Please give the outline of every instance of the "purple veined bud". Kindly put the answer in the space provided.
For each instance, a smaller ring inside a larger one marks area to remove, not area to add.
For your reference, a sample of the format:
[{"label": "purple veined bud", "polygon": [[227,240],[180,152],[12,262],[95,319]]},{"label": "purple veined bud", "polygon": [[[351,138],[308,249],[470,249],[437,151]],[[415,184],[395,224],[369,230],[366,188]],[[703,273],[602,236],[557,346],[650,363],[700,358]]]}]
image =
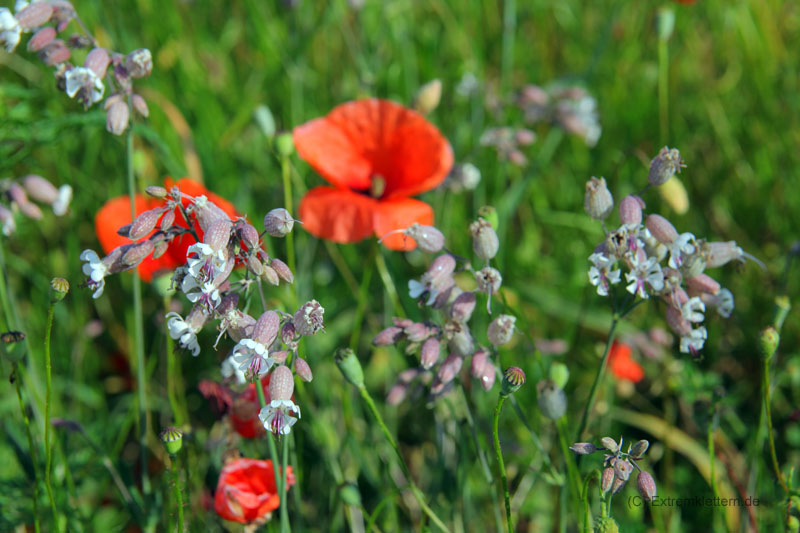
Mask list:
[{"label": "purple veined bud", "polygon": [[632,464],[626,459],[622,459],[616,461],[613,466],[615,475],[616,478],[624,481],[628,480],[634,468]]},{"label": "purple veined bud", "polygon": [[61,39],[55,39],[39,50],[39,59],[47,66],[54,66],[58,64],[67,62],[72,54]]},{"label": "purple veined bud", "polygon": [[152,256],[153,259],[157,259],[163,255],[169,248],[169,242],[166,240],[159,240],[154,243],[154,248]]},{"label": "purple veined bud", "polygon": [[721,285],[708,275],[704,274],[699,274],[699,275],[689,278],[686,281],[690,291],[694,291],[698,293],[705,293],[715,295],[720,291]]},{"label": "purple veined bud", "polygon": [[565,415],[567,407],[567,398],[563,390],[559,387],[551,380],[542,380],[537,384],[538,398],[538,405],[540,410],[545,417],[556,421]]},{"label": "purple veined bud", "polygon": [[49,180],[37,175],[27,175],[22,180],[22,185],[29,196],[35,200],[47,204],[52,204],[58,200],[58,190]]},{"label": "purple veined bud", "polygon": [[394,406],[398,405],[404,401],[407,396],[409,388],[409,385],[405,383],[397,383],[392,386],[387,395],[386,400],[387,405]]},{"label": "purple veined bud", "polygon": [[281,340],[284,344],[290,344],[296,338],[296,333],[295,328],[292,322],[287,322],[282,326],[280,334]]},{"label": "purple veined bud", "polygon": [[409,342],[421,342],[431,336],[432,332],[430,328],[426,324],[422,323],[414,323],[405,329],[404,333],[407,338]]},{"label": "purple veined bud", "polygon": [[27,45],[28,50],[34,52],[39,51],[49,44],[55,39],[57,34],[55,29],[49,26],[40,29],[32,36]]},{"label": "purple veined bud", "polygon": [[590,217],[597,220],[603,220],[607,218],[613,208],[613,197],[608,189],[604,178],[600,178],[592,177],[586,184],[585,200],[584,203],[585,210]]},{"label": "purple veined bud", "polygon": [[155,246],[153,242],[149,240],[145,240],[137,243],[129,247],[125,252],[120,259],[120,263],[127,268],[131,268],[138,265],[148,256],[153,252]]},{"label": "purple veined bud", "polygon": [[128,127],[130,116],[130,110],[126,102],[121,101],[117,101],[108,108],[106,118],[106,130],[115,135],[121,135]]},{"label": "purple veined bud", "polygon": [[424,116],[433,112],[438,106],[441,98],[442,88],[442,83],[440,79],[435,79],[421,86],[415,97],[413,108]]},{"label": "purple veined bud", "polygon": [[409,326],[413,324],[413,321],[407,318],[393,317],[393,324],[397,327],[403,328],[404,329]]},{"label": "purple veined bud", "polygon": [[276,364],[284,364],[288,356],[288,351],[284,350],[279,350],[281,351],[272,352],[269,357],[273,359]]},{"label": "purple veined bud", "polygon": [[488,294],[495,294],[499,289],[502,283],[502,276],[499,271],[491,267],[486,267],[475,273],[476,280],[479,290]]},{"label": "purple veined bud", "polygon": [[473,238],[473,251],[476,256],[487,261],[495,257],[499,248],[499,240],[495,231],[489,223],[484,218],[480,218],[475,222],[470,225],[470,232]]},{"label": "purple veined bud", "polygon": [[671,244],[680,236],[674,226],[665,218],[656,214],[652,214],[647,217],[645,224],[647,228],[655,239],[662,244]]},{"label": "purple veined bud", "polygon": [[280,327],[280,317],[276,312],[271,310],[263,313],[257,320],[252,333],[252,338],[266,347],[270,347],[274,342],[278,335]]},{"label": "purple veined bud", "polygon": [[627,482],[627,480],[624,480],[619,478],[615,476],[612,486],[612,494],[615,494],[619,492],[624,486]]},{"label": "purple veined bud", "polygon": [[591,443],[576,443],[569,447],[570,450],[579,455],[588,455],[593,453],[597,450],[596,446]]},{"label": "purple veined bud", "polygon": [[283,208],[277,208],[268,212],[264,218],[264,225],[266,233],[274,237],[283,237],[292,231],[295,220],[291,216],[289,212]]},{"label": "purple veined bud", "polygon": [[601,477],[601,482],[600,486],[603,493],[607,492],[611,489],[615,479],[614,468],[610,466],[603,469]]},{"label": "purple veined bud", "polygon": [[29,31],[39,27],[47,23],[53,14],[53,7],[47,2],[35,2],[28,5],[14,16],[20,27],[25,31]]},{"label": "purple veined bud", "polygon": [[23,187],[16,183],[11,183],[8,188],[7,193],[10,199],[16,204],[21,205],[29,203],[28,197]]},{"label": "purple veined bud", "polygon": [[488,351],[483,349],[478,349],[473,355],[471,360],[470,371],[471,376],[479,380],[483,374],[483,370],[486,365],[489,361],[489,357],[490,355]]},{"label": "purple veined bud", "polygon": [[297,357],[294,363],[295,372],[303,381],[307,382],[311,382],[313,378],[313,375],[309,365],[303,358]]},{"label": "purple veined bud", "polygon": [[228,244],[230,238],[232,226],[231,221],[227,219],[219,219],[213,222],[205,232],[203,242],[212,248],[215,252],[224,249]]},{"label": "purple veined bud", "polygon": [[133,107],[141,116],[147,118],[149,115],[149,108],[145,100],[141,95],[137,94],[133,94],[131,98]]},{"label": "purple veined bud", "polygon": [[250,224],[246,223],[237,225],[236,230],[237,235],[241,242],[250,250],[260,248],[260,239],[259,234],[256,228]]},{"label": "purple veined bud", "polygon": [[163,216],[161,220],[160,227],[161,231],[166,231],[170,229],[173,225],[176,217],[175,210],[170,208]]},{"label": "purple veined bud", "polygon": [[128,232],[128,238],[135,241],[147,236],[155,227],[159,219],[165,211],[166,207],[161,207],[146,211],[137,216],[132,223]]},{"label": "purple veined bud", "polygon": [[733,260],[742,260],[744,256],[743,250],[737,246],[736,241],[728,241],[726,242],[707,242],[703,247],[703,254],[706,259],[706,266],[709,268],[714,268],[722,266]]},{"label": "purple veined bud", "polygon": [[436,285],[438,280],[449,278],[455,270],[456,262],[453,256],[449,254],[444,254],[437,257],[431,264],[425,273],[429,278],[432,284]]},{"label": "purple veined bud", "polygon": [[[406,229],[402,231],[403,234],[413,239],[421,250],[431,253],[437,253],[444,247],[445,241],[445,237],[436,227],[421,225],[414,223]],[[385,234],[382,239],[386,237]]]},{"label": "purple veined bud", "polygon": [[142,78],[151,74],[153,65],[151,52],[145,48],[132,51],[125,59],[124,66],[132,78]]},{"label": "purple veined bud", "polygon": [[681,169],[687,166],[680,156],[680,152],[676,149],[670,149],[665,146],[651,162],[648,177],[649,185],[657,186],[662,185],[677,173],[680,173]]},{"label": "purple veined bud", "polygon": [[450,318],[453,320],[464,323],[469,321],[476,305],[476,297],[474,292],[462,292],[453,302],[450,307]]},{"label": "purple veined bud", "polygon": [[34,220],[39,220],[42,218],[43,214],[40,208],[35,204],[31,202],[28,202],[23,204],[18,204],[19,210],[27,217]]},{"label": "purple veined bud", "polygon": [[665,313],[665,318],[668,325],[675,334],[682,337],[690,334],[691,330],[692,330],[691,323],[682,316],[681,310],[673,306],[667,306]]},{"label": "purple veined bud", "polygon": [[649,447],[649,441],[643,439],[636,442],[631,449],[629,453],[630,453],[631,457],[636,458],[636,459],[640,458],[645,454]]},{"label": "purple veined bud", "polygon": [[324,308],[315,300],[311,300],[297,310],[293,317],[293,324],[298,335],[303,336],[315,335],[318,331],[323,329],[323,320]]},{"label": "purple veined bud", "polygon": [[150,196],[161,199],[166,198],[169,192],[163,187],[154,185],[149,185],[151,186],[146,187],[145,192]]},{"label": "purple veined bud", "polygon": [[284,365],[278,365],[272,372],[269,385],[270,401],[281,401],[290,400],[294,389],[293,375],[290,369]]},{"label": "purple veined bud", "polygon": [[643,201],[638,196],[628,195],[620,202],[619,211],[620,220],[622,224],[639,226],[637,225],[641,224],[643,218],[642,211],[645,206]]},{"label": "purple veined bud", "polygon": [[604,449],[605,449],[612,453],[616,453],[619,449],[619,445],[617,443],[613,438],[609,437],[601,437],[601,443]]},{"label": "purple veined bud", "polygon": [[84,67],[93,71],[101,80],[105,75],[107,69],[111,61],[107,50],[103,48],[95,48],[90,51],[85,60]]},{"label": "purple veined bud", "polygon": [[508,315],[500,315],[492,321],[488,327],[488,337],[490,342],[495,346],[503,345],[509,342],[513,336],[515,328],[516,317]]},{"label": "purple veined bud", "polygon": [[486,391],[491,390],[496,380],[497,373],[495,365],[491,361],[487,361],[487,362],[484,366],[480,377],[478,378],[482,388]]},{"label": "purple veined bud", "polygon": [[657,490],[655,482],[651,474],[645,471],[641,471],[637,477],[637,488],[642,497],[646,501],[651,502],[657,497]]},{"label": "purple veined bud", "polygon": [[373,346],[387,346],[394,345],[404,337],[403,328],[395,326],[391,326],[378,333],[372,341]]},{"label": "purple veined bud", "polygon": [[270,264],[277,274],[281,280],[291,284],[294,280],[293,274],[286,263],[278,259],[272,259]]},{"label": "purple veined bud", "polygon": [[225,315],[228,312],[236,309],[238,305],[239,299],[239,293],[229,293],[222,297],[220,302],[216,308],[215,311],[221,315]]},{"label": "purple veined bud", "polygon": [[460,371],[463,363],[463,359],[461,356],[454,354],[450,354],[441,365],[437,373],[436,379],[430,391],[435,394],[439,394],[444,388],[447,385],[453,381]]},{"label": "purple veined bud", "polygon": [[246,264],[248,271],[252,273],[256,277],[263,276],[265,265],[254,255],[252,255],[247,258]]},{"label": "purple veined bud", "polygon": [[275,269],[268,265],[263,265],[263,271],[262,276],[267,283],[274,286],[278,286],[280,282],[280,278]]},{"label": "purple veined bud", "polygon": [[423,344],[421,350],[421,366],[427,370],[433,367],[438,362],[440,355],[440,341],[435,338],[428,338]]}]

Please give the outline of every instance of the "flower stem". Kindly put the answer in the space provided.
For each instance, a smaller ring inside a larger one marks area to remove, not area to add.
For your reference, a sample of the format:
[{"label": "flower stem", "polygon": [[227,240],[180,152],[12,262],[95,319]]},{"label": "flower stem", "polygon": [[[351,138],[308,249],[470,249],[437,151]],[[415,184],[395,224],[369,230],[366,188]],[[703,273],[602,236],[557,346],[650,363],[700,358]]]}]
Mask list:
[{"label": "flower stem", "polygon": [[[285,208],[291,212],[293,211],[292,196],[291,171],[289,156],[282,156],[280,162],[281,166],[284,194],[284,200]],[[289,232],[285,237],[287,254],[288,265],[292,273],[296,275],[295,252],[294,253],[293,233]],[[297,284],[292,284],[292,293],[293,295],[292,308],[297,307]]]},{"label": "flower stem", "polygon": [[52,462],[52,452],[50,444],[50,403],[52,391],[51,366],[51,335],[54,316],[55,303],[51,303],[48,308],[47,317],[44,346],[45,354],[46,380],[45,412],[44,438],[46,463],[45,464],[45,484],[49,500],[54,522],[54,528],[60,532],[59,520],[52,488],[50,475]]},{"label": "flower stem", "polygon": [[778,463],[774,438],[774,433],[771,415],[771,388],[769,371],[770,371],[769,359],[764,358],[763,366],[762,387],[762,393],[763,401],[766,417],[766,422],[768,433],[768,440],[773,468],[776,476],[784,492],[789,493],[789,489],[784,479]]},{"label": "flower stem", "polygon": [[[145,495],[149,494],[151,490],[147,464],[147,390],[144,345],[141,280],[137,272],[133,277],[134,321],[134,350],[136,361],[137,374],[138,410],[138,424],[140,432],[140,457],[142,473],[142,488]],[[132,222],[135,218],[135,180],[133,163],[134,153],[134,146],[133,127],[128,129],[126,141],[126,170],[128,191],[130,202]],[[129,108],[131,104],[129,96]]]},{"label": "flower stem", "polygon": [[[40,532],[38,504],[38,480],[40,477],[38,470],[38,462],[29,419],[26,412],[25,405],[22,398],[21,385],[22,375],[20,362],[15,363],[14,381],[20,409],[25,426],[30,451],[34,477],[33,484],[33,513],[34,525],[36,533]],[[4,292],[5,284],[0,282],[2,289]]]},{"label": "flower stem", "polygon": [[619,319],[618,315],[614,314],[609,331],[602,360],[591,388],[588,400],[583,412],[577,433],[574,440],[576,442],[580,441],[581,437],[587,426],[589,417],[593,407],[599,385],[604,375],[611,346],[614,338],[615,332]]},{"label": "flower stem", "polygon": [[[386,439],[394,450],[399,460],[400,465],[408,481],[410,490],[424,512],[438,528],[447,533],[450,533],[448,528],[426,503],[420,490],[414,482],[409,469],[403,457],[397,444],[385,423],[378,410],[366,387],[362,384],[358,389],[362,398],[365,402],[378,423]],[[377,257],[381,257],[379,253]]]},{"label": "flower stem", "polygon": [[289,438],[285,434],[282,439],[282,457],[281,468],[282,476],[280,490],[280,500],[281,504],[280,508],[281,528],[281,533],[287,533],[291,530],[288,517],[288,500],[287,496],[288,484],[288,450]]},{"label": "flower stem", "polygon": [[[287,477],[285,473],[281,476],[279,465],[278,455],[274,437],[271,431],[267,430],[268,444],[274,472],[276,489],[281,496],[280,501],[281,531],[283,533],[289,531],[288,516],[286,510],[286,501],[284,489],[284,485]],[[257,376],[254,381],[258,396],[260,405],[262,409],[266,407],[266,401],[262,385],[260,380]]]},{"label": "flower stem", "polygon": [[[167,369],[167,391],[168,399],[172,412],[175,426],[181,426],[188,417],[184,417],[184,411],[178,400],[178,391],[182,382],[180,364],[179,360],[176,358],[174,348],[174,341],[169,334],[165,335],[166,345]],[[165,297],[164,302],[165,310],[169,311],[169,299]]]},{"label": "flower stem", "polygon": [[376,266],[383,283],[388,293],[393,305],[395,314],[399,317],[405,317],[406,315],[399,298],[398,292],[388,271],[385,260],[382,253],[378,251],[375,256]]},{"label": "flower stem", "polygon": [[662,145],[668,143],[669,127],[669,115],[668,108],[669,104],[668,97],[668,80],[669,56],[668,43],[667,39],[659,39],[658,50],[658,90],[660,137]]},{"label": "flower stem", "polygon": [[184,523],[183,502],[178,469],[177,465],[178,457],[174,455],[170,457],[172,476],[173,474],[173,486],[178,516],[178,526],[177,531],[181,533],[184,531]]},{"label": "flower stem", "polygon": [[513,527],[511,513],[510,497],[509,493],[505,467],[500,444],[498,428],[499,424],[499,419],[503,404],[507,396],[501,393],[498,400],[494,413],[492,428],[494,446],[497,458],[504,496],[508,532],[513,533]]},{"label": "flower stem", "polygon": [[[713,418],[717,417],[716,413],[712,413],[712,419],[709,423],[707,431],[707,444],[710,466],[710,483],[715,501],[719,497],[719,493],[716,476],[716,462],[714,436],[714,431],[716,424]],[[712,522],[716,531],[718,529],[719,513],[716,506],[712,510]]]},{"label": "flower stem", "polygon": [[593,533],[593,522],[589,504],[588,491],[588,487],[593,478],[597,478],[599,483],[601,478],[601,474],[599,470],[594,470],[585,478],[581,494],[583,502],[584,522],[583,533]]}]

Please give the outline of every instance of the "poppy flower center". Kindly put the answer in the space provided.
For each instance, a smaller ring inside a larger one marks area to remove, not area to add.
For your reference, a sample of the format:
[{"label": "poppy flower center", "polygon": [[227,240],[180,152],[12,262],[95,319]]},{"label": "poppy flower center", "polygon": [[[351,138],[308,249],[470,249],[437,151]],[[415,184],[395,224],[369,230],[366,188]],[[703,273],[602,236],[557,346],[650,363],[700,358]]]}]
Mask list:
[{"label": "poppy flower center", "polygon": [[381,199],[386,189],[386,179],[380,174],[371,175],[370,181],[370,185],[368,189],[352,189],[353,191],[364,195],[374,199]]}]

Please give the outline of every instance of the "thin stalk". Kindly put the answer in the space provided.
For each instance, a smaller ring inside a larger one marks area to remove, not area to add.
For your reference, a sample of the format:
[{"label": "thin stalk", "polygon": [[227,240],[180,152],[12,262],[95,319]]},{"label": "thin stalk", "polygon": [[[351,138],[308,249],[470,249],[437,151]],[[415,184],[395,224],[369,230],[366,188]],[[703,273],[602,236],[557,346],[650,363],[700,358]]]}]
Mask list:
[{"label": "thin stalk", "polygon": [[658,89],[659,111],[660,138],[662,146],[668,142],[669,128],[669,120],[668,83],[668,75],[669,59],[668,40],[660,37],[658,45]]},{"label": "thin stalk", "polygon": [[597,478],[599,483],[601,478],[601,474],[599,470],[595,470],[586,477],[584,481],[581,495],[584,506],[583,510],[584,512],[584,522],[583,533],[593,533],[593,522],[589,503],[588,492],[589,483],[595,478]]},{"label": "thin stalk", "polygon": [[393,305],[395,314],[400,317],[407,317],[399,298],[398,292],[388,271],[383,254],[379,251],[375,256],[376,267]]},{"label": "thin stalk", "polygon": [[[712,420],[709,424],[707,432],[707,446],[710,464],[710,481],[712,492],[716,502],[719,496],[719,493],[716,476],[716,459],[715,454],[714,431],[715,425]],[[715,505],[712,509],[712,522],[716,531],[718,529],[719,517],[719,512]],[[717,416],[715,413],[713,417]]]},{"label": "thin stalk", "polygon": [[599,385],[604,375],[608,358],[615,333],[616,328],[620,317],[615,313],[612,320],[607,339],[603,356],[590,391],[589,397],[583,412],[577,433],[574,440],[576,442],[580,441],[581,437],[587,426],[589,417],[593,407]]},{"label": "thin stalk", "polygon": [[577,498],[580,494],[580,478],[574,458],[573,454],[569,451],[568,432],[566,425],[566,416],[555,421],[560,444],[572,490]]},{"label": "thin stalk", "polygon": [[[280,493],[280,498],[281,504],[280,508],[281,528],[281,533],[288,533],[290,530],[290,526],[288,516],[288,500],[287,496],[288,484],[288,448],[289,440],[288,436],[283,436],[282,441],[282,455],[281,472],[283,473],[281,482]],[[287,501],[287,505],[283,503]]]},{"label": "thin stalk", "polygon": [[[281,166],[284,194],[284,200],[285,208],[291,212],[293,207],[292,198],[291,168],[288,156],[281,156]],[[287,254],[288,265],[292,273],[296,273],[295,255],[293,239],[293,233],[289,232],[285,237]],[[292,308],[297,307],[297,284],[292,284],[292,293],[293,295]]]},{"label": "thin stalk", "polygon": [[45,466],[45,484],[53,517],[55,530],[60,531],[59,520],[52,488],[50,475],[52,462],[52,451],[50,445],[50,403],[52,391],[51,364],[51,335],[54,316],[55,303],[51,303],[48,308],[45,336],[44,344],[45,356],[46,378],[45,413],[44,437],[46,465]]},{"label": "thin stalk", "polygon": [[[351,349],[356,350],[360,337],[362,327],[363,317],[366,307],[370,281],[372,276],[372,269],[367,268],[363,276],[361,285],[359,289],[355,316],[352,323],[353,327],[349,345]],[[366,264],[370,263],[377,252],[377,243],[373,243],[369,258],[367,259]]]},{"label": "thin stalk", "polygon": [[785,493],[789,494],[789,489],[784,479],[778,463],[775,445],[773,427],[771,413],[771,389],[769,371],[769,359],[764,357],[762,383],[762,394],[766,417],[766,423],[768,431],[768,440],[773,468],[777,479]]},{"label": "thin stalk", "polygon": [[178,526],[177,531],[182,533],[184,530],[184,522],[183,501],[178,470],[178,468],[176,464],[178,459],[174,454],[170,459],[170,460],[174,486],[173,486],[178,515]]},{"label": "thin stalk", "polygon": [[[15,377],[14,381],[20,409],[25,426],[30,451],[34,477],[33,484],[33,513],[34,525],[36,533],[40,532],[38,504],[38,481],[40,477],[38,470],[38,461],[29,419],[25,407],[22,396],[21,387],[22,374],[20,370],[21,366],[19,362],[15,362]],[[4,281],[0,283],[0,291],[4,292],[5,285]]]},{"label": "thin stalk", "polygon": [[[400,465],[408,481],[410,490],[424,512],[438,528],[447,533],[450,533],[448,528],[426,503],[420,490],[414,482],[409,469],[403,457],[397,444],[385,423],[378,410],[366,387],[362,384],[359,388],[360,395],[367,405],[378,423],[386,439],[394,450],[399,460]],[[377,257],[381,257],[379,253]]]},{"label": "thin stalk", "polygon": [[[142,486],[144,495],[148,495],[151,490],[147,464],[147,386],[146,367],[144,349],[144,332],[142,306],[142,295],[141,280],[137,272],[133,277],[134,321],[134,349],[137,371],[138,413],[137,420],[140,432],[140,457],[142,472]],[[128,191],[130,203],[132,222],[135,218],[135,196],[136,192],[134,170],[133,166],[134,148],[133,127],[128,129],[126,144],[126,170]]]},{"label": "thin stalk", "polygon": [[500,444],[498,428],[499,426],[499,419],[503,404],[507,396],[501,393],[498,400],[494,413],[492,428],[494,446],[497,458],[504,496],[508,532],[513,533],[513,529],[511,513],[510,498],[508,487],[507,478]]},{"label": "thin stalk", "polygon": [[[272,462],[275,480],[276,488],[280,495],[281,532],[289,531],[288,516],[285,515],[286,499],[284,496],[284,489],[283,485],[286,479],[286,475],[281,476],[277,450],[274,437],[271,431],[268,430],[268,443],[270,455]],[[260,405],[262,409],[266,407],[266,401],[262,385],[260,379],[256,376],[255,383]]]},{"label": "thin stalk", "polygon": [[[168,399],[171,409],[175,426],[181,426],[184,422],[183,411],[179,404],[177,392],[181,381],[180,374],[180,367],[174,351],[174,341],[169,334],[165,335],[166,347],[167,369],[167,389]],[[165,310],[169,310],[169,300],[165,297],[164,302]]]},{"label": "thin stalk", "polygon": [[514,56],[516,21],[516,0],[505,0],[503,8],[503,27],[502,46],[501,69],[501,96],[506,97],[510,89],[510,79]]}]

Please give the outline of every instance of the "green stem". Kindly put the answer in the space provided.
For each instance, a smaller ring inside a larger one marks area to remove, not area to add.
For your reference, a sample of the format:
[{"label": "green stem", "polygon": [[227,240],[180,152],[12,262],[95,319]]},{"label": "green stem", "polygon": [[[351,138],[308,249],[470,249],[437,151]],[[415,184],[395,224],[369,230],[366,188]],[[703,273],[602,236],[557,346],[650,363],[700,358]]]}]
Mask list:
[{"label": "green stem", "polygon": [[177,463],[178,457],[174,455],[170,457],[171,469],[174,484],[173,489],[176,502],[178,517],[178,526],[177,531],[181,533],[184,531],[184,522],[183,501],[178,470],[176,463]]},{"label": "green stem", "polygon": [[288,500],[287,496],[288,484],[288,448],[289,440],[288,436],[283,436],[282,441],[282,455],[281,472],[283,473],[281,481],[280,494],[280,500],[281,504],[280,508],[281,528],[281,533],[289,533],[291,530],[288,517]]},{"label": "green stem", "polygon": [[669,129],[668,96],[668,71],[669,61],[668,40],[663,38],[659,39],[658,50],[658,88],[660,137],[662,146],[668,142]]},{"label": "green stem", "polygon": [[[715,424],[712,419],[708,426],[707,435],[707,446],[710,464],[710,483],[715,501],[719,497],[719,493],[716,476],[716,460],[715,453],[714,432]],[[714,525],[714,529],[717,530],[719,515],[716,505],[712,510],[713,515],[712,520]],[[716,414],[712,414],[712,417],[716,417]]]},{"label": "green stem", "polygon": [[[147,384],[144,348],[144,334],[142,306],[142,295],[141,280],[137,272],[133,277],[134,323],[134,351],[136,360],[137,374],[138,410],[138,422],[140,433],[140,457],[142,473],[142,486],[144,494],[149,494],[151,489],[148,471],[147,458]],[[128,129],[126,144],[126,155],[127,163],[126,167],[127,183],[131,212],[132,222],[135,218],[135,196],[136,192],[133,162],[134,154],[134,148],[133,127]]]},{"label": "green stem", "polygon": [[769,359],[765,358],[763,365],[763,373],[762,382],[763,400],[766,417],[766,422],[768,433],[768,439],[772,463],[776,477],[785,493],[789,494],[789,489],[784,479],[778,463],[775,445],[773,428],[771,414],[771,389],[769,371]]},{"label": "green stem", "polygon": [[[291,168],[288,156],[281,156],[281,166],[284,194],[284,200],[285,208],[291,212],[293,208],[292,199]],[[288,265],[292,273],[296,275],[296,268],[294,247],[293,238],[293,233],[289,232],[285,237],[287,254]],[[292,291],[293,297],[292,308],[297,307],[297,284],[292,284]]]},{"label": "green stem", "polygon": [[[15,362],[16,369],[14,382],[21,412],[25,427],[30,450],[34,476],[33,485],[33,513],[34,525],[36,533],[40,531],[38,503],[38,481],[40,477],[38,470],[38,461],[29,419],[25,407],[22,396],[21,385],[22,375],[19,362]],[[0,281],[0,291],[5,292],[5,283]]]},{"label": "green stem", "polygon": [[426,503],[420,490],[414,482],[409,469],[403,457],[397,444],[385,423],[378,410],[366,387],[362,384],[359,388],[360,395],[367,405],[378,423],[386,439],[394,450],[399,460],[400,465],[408,481],[411,492],[424,512],[438,528],[447,533],[450,533],[448,528]]},{"label": "green stem", "polygon": [[516,25],[516,0],[505,0],[503,8],[503,27],[502,46],[501,69],[501,96],[504,98],[509,96],[511,71],[514,58],[515,33]]},{"label": "green stem", "polygon": [[603,356],[590,391],[589,397],[583,412],[577,433],[574,440],[576,442],[580,441],[583,433],[587,426],[589,417],[593,407],[599,385],[604,375],[607,361],[619,319],[618,315],[614,313],[608,335]]},{"label": "green stem", "polygon": [[510,498],[505,468],[500,444],[498,428],[499,424],[499,419],[503,404],[507,396],[501,393],[498,400],[494,413],[492,428],[494,446],[497,458],[504,496],[508,532],[513,533],[513,529],[511,513]]},{"label": "green stem", "polygon": [[[175,356],[174,347],[174,341],[169,334],[165,334],[166,346],[167,368],[167,394],[173,417],[176,426],[181,426],[187,418],[184,417],[184,412],[179,404],[177,392],[182,381],[179,362]],[[164,302],[165,310],[169,310],[169,299],[165,297]]]},{"label": "green stem", "polygon": [[580,476],[575,462],[573,453],[569,450],[568,435],[568,431],[566,425],[566,416],[556,420],[557,431],[562,452],[573,492],[577,498],[580,493]]},{"label": "green stem", "polygon": [[393,304],[395,314],[399,317],[407,317],[399,298],[399,296],[390,274],[388,271],[385,260],[382,253],[378,251],[375,256],[376,267],[377,267],[379,274]]},{"label": "green stem", "polygon": [[45,484],[53,517],[55,530],[60,531],[59,520],[54,497],[50,475],[52,460],[52,452],[50,444],[50,403],[52,391],[51,366],[51,335],[54,316],[55,305],[51,303],[48,308],[44,345],[45,355],[46,379],[45,412],[44,438],[46,463],[45,466]]},{"label": "green stem", "polygon": [[594,470],[585,478],[581,494],[581,497],[583,501],[584,509],[583,507],[584,515],[584,524],[583,533],[593,533],[593,522],[589,503],[588,492],[588,486],[592,479],[597,478],[599,483],[601,478],[601,474],[599,470]]}]

